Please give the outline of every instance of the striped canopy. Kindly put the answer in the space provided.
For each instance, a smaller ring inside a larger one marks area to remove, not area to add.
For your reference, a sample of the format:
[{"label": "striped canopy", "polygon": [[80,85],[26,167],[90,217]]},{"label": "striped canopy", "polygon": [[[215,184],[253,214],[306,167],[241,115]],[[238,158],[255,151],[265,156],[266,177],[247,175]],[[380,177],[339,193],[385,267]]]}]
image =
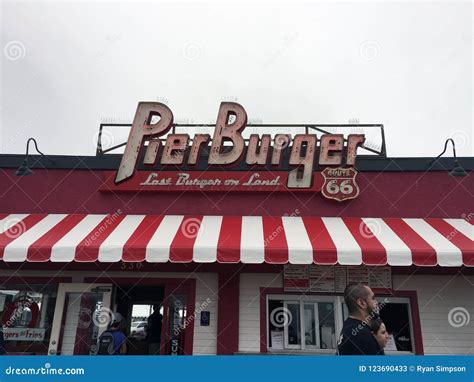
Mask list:
[{"label": "striped canopy", "polygon": [[117,262],[121,261],[130,262],[220,263],[323,264],[357,265],[426,266],[474,266],[474,232],[472,222],[463,219],[417,218],[288,217],[252,216],[187,216],[165,215],[128,215],[116,213],[107,215],[91,214],[24,214],[0,215],[0,259],[6,262]]}]

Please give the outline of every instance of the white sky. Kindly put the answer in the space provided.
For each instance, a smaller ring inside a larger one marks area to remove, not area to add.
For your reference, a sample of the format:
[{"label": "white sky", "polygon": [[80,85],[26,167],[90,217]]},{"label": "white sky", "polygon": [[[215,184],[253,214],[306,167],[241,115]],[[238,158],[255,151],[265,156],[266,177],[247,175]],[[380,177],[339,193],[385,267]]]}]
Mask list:
[{"label": "white sky", "polygon": [[215,122],[221,100],[237,101],[244,106],[250,119],[257,123],[348,123],[350,119],[358,119],[362,123],[381,123],[385,125],[389,156],[435,156],[441,152],[446,138],[454,137],[459,156],[473,156],[472,3],[447,2],[350,2],[216,3],[194,2],[179,3],[37,2],[3,2],[1,10],[1,120],[0,153],[24,153],[27,137],[37,137],[40,149],[47,154],[94,155],[99,123],[108,117],[120,122],[132,121],[138,101],[164,100],[174,112],[175,120],[202,123]]}]

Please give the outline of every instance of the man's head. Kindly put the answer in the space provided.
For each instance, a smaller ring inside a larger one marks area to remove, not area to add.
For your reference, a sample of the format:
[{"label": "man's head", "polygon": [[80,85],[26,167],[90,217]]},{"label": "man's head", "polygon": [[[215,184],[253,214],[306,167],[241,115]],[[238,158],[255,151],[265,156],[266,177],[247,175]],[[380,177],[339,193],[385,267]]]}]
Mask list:
[{"label": "man's head", "polygon": [[161,306],[161,304],[157,303],[159,304],[154,304],[153,307],[153,311],[159,311]]},{"label": "man's head", "polygon": [[118,329],[120,326],[122,322],[123,318],[121,314],[117,312],[113,314],[112,319],[110,326],[111,329]]},{"label": "man's head", "polygon": [[346,286],[344,293],[344,299],[348,309],[350,315],[360,315],[364,317],[370,316],[374,316],[374,313],[378,313],[378,305],[373,292],[369,287],[360,283],[351,283]]}]

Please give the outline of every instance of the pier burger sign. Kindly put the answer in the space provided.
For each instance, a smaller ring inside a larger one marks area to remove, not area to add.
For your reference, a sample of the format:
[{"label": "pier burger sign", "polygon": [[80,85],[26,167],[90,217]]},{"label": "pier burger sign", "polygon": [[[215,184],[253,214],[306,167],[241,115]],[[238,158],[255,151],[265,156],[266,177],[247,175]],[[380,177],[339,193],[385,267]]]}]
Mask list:
[{"label": "pier burger sign", "polygon": [[[356,198],[360,191],[356,179],[357,172],[354,168],[358,147],[365,142],[364,134],[349,134],[346,139],[342,134],[298,134],[293,137],[288,134],[251,134],[247,145],[242,134],[247,125],[247,113],[240,104],[233,102],[221,102],[212,139],[210,134],[195,134],[192,140],[187,133],[168,134],[173,126],[173,114],[169,107],[159,102],[139,102],[123,156],[117,172],[105,172],[106,180],[101,190],[106,192],[129,191],[252,191],[320,192],[324,197],[340,201]],[[284,157],[288,171],[281,171]],[[197,165],[204,161],[205,170],[199,170]],[[159,117],[158,122],[152,123],[155,118]],[[316,165],[320,170],[314,171]]]}]

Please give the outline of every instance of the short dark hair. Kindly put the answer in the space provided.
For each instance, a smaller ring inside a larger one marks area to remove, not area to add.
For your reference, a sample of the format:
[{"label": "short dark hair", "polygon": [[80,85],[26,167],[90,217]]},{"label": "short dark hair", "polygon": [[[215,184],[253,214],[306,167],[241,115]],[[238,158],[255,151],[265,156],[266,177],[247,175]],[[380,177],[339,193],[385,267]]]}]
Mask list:
[{"label": "short dark hair", "polygon": [[115,328],[113,329],[118,328],[120,327],[120,322],[114,322],[110,324],[110,328]]},{"label": "short dark hair", "polygon": [[346,287],[344,291],[344,300],[350,314],[356,313],[358,309],[357,301],[359,298],[366,299],[369,295],[368,288],[364,284],[358,283],[349,283]]},{"label": "short dark hair", "polygon": [[371,320],[370,330],[375,334],[377,334],[380,329],[380,328],[383,323],[383,322],[380,318],[376,318],[376,319]]}]

